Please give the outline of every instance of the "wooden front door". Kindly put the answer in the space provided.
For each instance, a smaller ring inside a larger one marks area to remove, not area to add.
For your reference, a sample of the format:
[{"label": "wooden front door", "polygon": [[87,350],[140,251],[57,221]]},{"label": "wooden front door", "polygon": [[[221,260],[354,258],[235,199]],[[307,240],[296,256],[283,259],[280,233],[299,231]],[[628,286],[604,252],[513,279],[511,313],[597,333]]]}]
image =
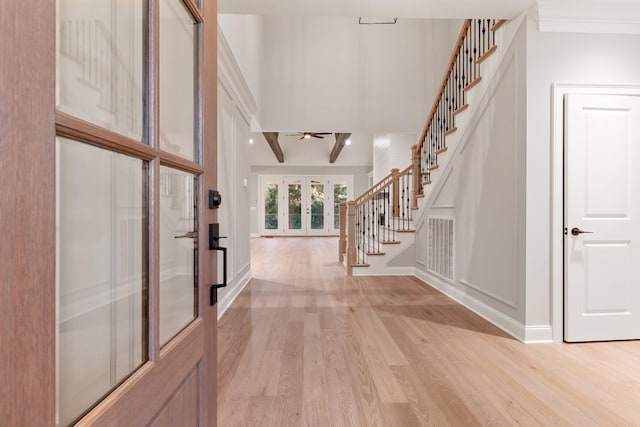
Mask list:
[{"label": "wooden front door", "polygon": [[7,237],[0,246],[2,287],[0,336],[2,395],[0,418],[9,425],[216,425],[216,307],[210,304],[210,284],[215,283],[216,253],[208,249],[208,225],[216,222],[215,210],[209,209],[206,195],[216,187],[217,14],[215,1],[171,0],[57,0],[51,4],[28,0],[0,6],[2,51],[0,79],[2,142],[0,176],[2,180],[1,230]]}]

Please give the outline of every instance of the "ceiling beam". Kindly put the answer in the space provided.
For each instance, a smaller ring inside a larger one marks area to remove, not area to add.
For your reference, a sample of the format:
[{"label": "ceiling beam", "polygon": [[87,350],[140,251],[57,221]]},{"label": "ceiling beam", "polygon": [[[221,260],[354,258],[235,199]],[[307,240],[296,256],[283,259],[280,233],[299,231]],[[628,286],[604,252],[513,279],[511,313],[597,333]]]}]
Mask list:
[{"label": "ceiling beam", "polygon": [[330,154],[330,163],[334,164],[345,145],[346,141],[351,135],[351,133],[335,133],[335,137],[336,141],[334,146]]},{"label": "ceiling beam", "polygon": [[279,163],[284,163],[284,157],[283,152],[279,144],[278,139],[278,132],[263,132],[263,134]]}]

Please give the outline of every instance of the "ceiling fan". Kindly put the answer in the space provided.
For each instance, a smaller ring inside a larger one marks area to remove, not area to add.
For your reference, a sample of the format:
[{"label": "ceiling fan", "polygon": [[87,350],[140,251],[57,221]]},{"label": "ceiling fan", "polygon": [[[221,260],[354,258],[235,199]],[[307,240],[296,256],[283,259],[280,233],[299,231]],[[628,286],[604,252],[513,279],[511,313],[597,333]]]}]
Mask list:
[{"label": "ceiling fan", "polygon": [[289,134],[286,136],[300,136],[299,140],[306,139],[314,138],[323,139],[325,135],[330,135],[333,133],[312,132],[298,132],[293,134]]}]

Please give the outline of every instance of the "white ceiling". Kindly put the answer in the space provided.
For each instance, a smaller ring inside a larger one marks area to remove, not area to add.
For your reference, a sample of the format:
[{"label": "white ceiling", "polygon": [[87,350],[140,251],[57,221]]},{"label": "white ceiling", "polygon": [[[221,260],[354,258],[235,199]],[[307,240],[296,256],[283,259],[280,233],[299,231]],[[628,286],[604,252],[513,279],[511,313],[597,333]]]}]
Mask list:
[{"label": "white ceiling", "polygon": [[219,13],[238,14],[313,16],[386,17],[436,19],[497,18],[513,18],[533,4],[536,0],[268,0],[218,0]]}]

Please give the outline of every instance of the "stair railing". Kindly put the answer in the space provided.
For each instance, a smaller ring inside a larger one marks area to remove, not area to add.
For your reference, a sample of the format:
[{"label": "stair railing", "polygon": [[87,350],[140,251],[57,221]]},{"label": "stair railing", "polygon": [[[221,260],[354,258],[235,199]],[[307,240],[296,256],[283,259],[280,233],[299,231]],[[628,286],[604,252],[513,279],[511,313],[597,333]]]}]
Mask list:
[{"label": "stair railing", "polygon": [[[346,239],[347,271],[351,275],[353,266],[363,266],[368,265],[369,256],[384,255],[383,247],[387,244],[399,243],[396,237],[398,233],[413,231],[411,225],[413,218],[413,197],[414,189],[413,164],[403,170],[393,169],[390,174],[358,198],[347,203],[346,210],[347,221],[346,236],[340,235],[340,241]],[[338,251],[343,251],[342,243]],[[339,253],[341,260],[344,253]]]},{"label": "stair railing", "polygon": [[431,183],[431,172],[438,168],[438,156],[447,150],[445,137],[456,131],[455,122],[456,115],[465,110],[468,106],[466,102],[466,92],[480,82],[479,65],[492,53],[496,50],[495,37],[495,31],[506,21],[491,19],[468,19],[464,23],[455,46],[446,72],[419,140],[418,146],[413,149],[414,164],[418,165],[415,177],[417,190],[414,197],[413,204],[417,207],[417,198],[424,193],[425,186]]}]

